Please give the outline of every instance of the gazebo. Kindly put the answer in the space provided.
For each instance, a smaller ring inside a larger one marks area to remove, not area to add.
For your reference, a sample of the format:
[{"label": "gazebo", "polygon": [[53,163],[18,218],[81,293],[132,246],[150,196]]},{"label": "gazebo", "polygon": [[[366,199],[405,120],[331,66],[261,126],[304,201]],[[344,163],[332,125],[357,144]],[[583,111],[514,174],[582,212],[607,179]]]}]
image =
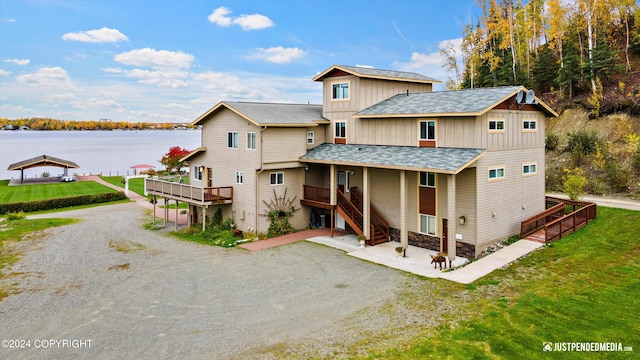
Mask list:
[{"label": "gazebo", "polygon": [[36,167],[51,166],[64,168],[64,176],[68,176],[68,168],[79,168],[79,166],[74,162],[53,157],[46,155],[42,155],[40,156],[18,162],[10,165],[7,170],[12,171],[17,170],[21,170],[21,179],[20,183],[24,183],[24,170]]}]

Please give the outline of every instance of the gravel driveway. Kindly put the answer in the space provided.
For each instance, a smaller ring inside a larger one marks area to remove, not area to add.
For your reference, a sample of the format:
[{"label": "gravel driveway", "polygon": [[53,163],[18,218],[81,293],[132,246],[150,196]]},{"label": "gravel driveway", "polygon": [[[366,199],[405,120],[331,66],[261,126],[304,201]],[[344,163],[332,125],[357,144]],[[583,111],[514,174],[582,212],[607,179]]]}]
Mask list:
[{"label": "gravel driveway", "polygon": [[[150,220],[138,204],[129,203],[44,215],[50,217],[70,217],[82,219],[80,223],[49,230],[38,239],[18,243],[25,253],[21,260],[5,272],[14,274],[3,281],[19,282],[20,293],[5,298],[0,304],[0,339],[31,341],[28,348],[12,349],[0,348],[0,358],[23,359],[48,358],[113,358],[124,359],[191,358],[259,358],[264,350],[311,339],[316,342],[338,345],[343,337],[353,333],[351,319],[394,298],[402,284],[414,280],[403,273],[347,256],[341,251],[306,242],[253,252],[237,248],[227,249],[180,241],[156,231],[144,230],[140,224]],[[317,346],[307,356],[326,357]],[[369,326],[385,327],[384,323],[371,319]]]}]

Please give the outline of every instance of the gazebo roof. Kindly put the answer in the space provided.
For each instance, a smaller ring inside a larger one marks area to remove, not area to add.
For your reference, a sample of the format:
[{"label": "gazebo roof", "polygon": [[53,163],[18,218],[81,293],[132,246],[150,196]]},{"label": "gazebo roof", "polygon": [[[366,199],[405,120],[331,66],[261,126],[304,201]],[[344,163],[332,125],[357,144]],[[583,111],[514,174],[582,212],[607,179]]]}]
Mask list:
[{"label": "gazebo roof", "polygon": [[79,166],[74,162],[53,157],[46,155],[42,155],[40,156],[18,162],[10,165],[7,170],[22,170],[42,166],[50,166],[68,168],[79,168]]}]

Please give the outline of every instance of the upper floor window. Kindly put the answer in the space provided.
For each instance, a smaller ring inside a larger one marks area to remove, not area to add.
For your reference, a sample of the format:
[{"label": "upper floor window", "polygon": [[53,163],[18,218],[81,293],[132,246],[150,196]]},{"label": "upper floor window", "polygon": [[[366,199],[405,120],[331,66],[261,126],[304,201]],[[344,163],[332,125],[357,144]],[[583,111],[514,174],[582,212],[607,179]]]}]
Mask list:
[{"label": "upper floor window", "polygon": [[427,121],[420,121],[420,140],[424,140],[435,141],[436,139],[436,121],[434,120],[431,120]]},{"label": "upper floor window", "polygon": [[280,185],[284,184],[284,172],[273,172],[269,174],[270,176],[270,185]]},{"label": "upper floor window", "polygon": [[202,180],[203,178],[204,167],[203,166],[199,166],[195,165],[194,164],[192,174],[193,172],[193,179],[196,180]]},{"label": "upper floor window", "polygon": [[335,125],[335,135],[333,135],[337,138],[346,138],[346,122],[336,122]]},{"label": "upper floor window", "polygon": [[431,172],[420,172],[420,186],[425,187],[430,187],[435,188],[436,186],[436,178],[435,173]]},{"label": "upper floor window", "polygon": [[525,131],[529,131],[534,132],[532,131],[537,131],[537,120],[523,120],[522,125],[522,130]]},{"label": "upper floor window", "polygon": [[489,132],[504,132],[505,130],[505,122],[504,120],[494,119],[490,119],[488,122],[488,128]]},{"label": "upper floor window", "polygon": [[332,99],[349,99],[349,82],[345,82],[341,83],[336,83],[332,84]]},{"label": "upper floor window", "polygon": [[522,170],[522,174],[525,175],[533,175],[537,173],[537,165],[534,163],[530,163],[528,164],[523,164]]},{"label": "upper floor window", "polygon": [[313,131],[309,131],[306,136],[307,138],[307,144],[314,144],[314,133]]},{"label": "upper floor window", "polygon": [[236,171],[235,182],[237,184],[243,184],[243,172],[241,171]]},{"label": "upper floor window", "polygon": [[499,167],[495,168],[490,168],[488,172],[488,176],[489,180],[491,180],[504,179],[505,175],[505,171],[504,167]]},{"label": "upper floor window", "polygon": [[249,132],[247,133],[246,144],[246,148],[255,150],[256,148],[256,133],[254,132]]},{"label": "upper floor window", "polygon": [[238,132],[228,132],[227,141],[227,147],[230,148],[238,148],[239,138]]}]

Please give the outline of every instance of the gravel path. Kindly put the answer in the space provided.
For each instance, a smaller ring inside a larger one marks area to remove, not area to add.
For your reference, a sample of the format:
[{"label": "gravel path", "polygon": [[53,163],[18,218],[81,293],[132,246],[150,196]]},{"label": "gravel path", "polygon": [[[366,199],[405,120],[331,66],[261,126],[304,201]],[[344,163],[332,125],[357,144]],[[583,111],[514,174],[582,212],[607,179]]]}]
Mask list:
[{"label": "gravel path", "polygon": [[[252,252],[238,248],[226,249],[179,241],[155,231],[144,230],[140,224],[150,221],[144,210],[134,202],[38,216],[79,218],[80,223],[48,230],[42,237],[17,243],[25,254],[19,262],[4,272],[13,274],[2,281],[18,284],[19,293],[5,298],[0,304],[0,339],[30,340],[30,348],[14,349],[0,348],[0,358],[23,359],[58,358],[116,358],[120,359],[195,358],[260,358],[265,349],[308,341],[314,344],[314,348],[297,350],[310,356],[323,357],[324,344],[338,345],[354,332],[350,321],[357,317],[359,326],[383,328],[386,324],[377,317],[362,321],[362,312],[377,308],[392,300],[403,285],[416,280],[400,272],[346,256],[341,251],[305,242]],[[91,340],[90,345],[77,348],[62,347],[64,343],[53,343],[47,340]]]}]

